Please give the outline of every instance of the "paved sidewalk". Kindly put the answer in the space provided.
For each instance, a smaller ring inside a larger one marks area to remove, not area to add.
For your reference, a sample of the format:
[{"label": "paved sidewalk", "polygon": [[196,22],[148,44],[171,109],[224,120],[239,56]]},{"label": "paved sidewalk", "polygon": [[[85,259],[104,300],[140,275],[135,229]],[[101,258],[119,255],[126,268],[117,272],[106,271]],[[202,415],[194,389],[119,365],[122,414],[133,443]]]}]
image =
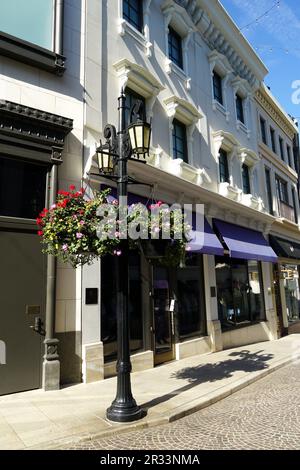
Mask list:
[{"label": "paved sidewalk", "polygon": [[138,402],[147,412],[147,416],[137,423],[120,425],[108,422],[105,418],[105,411],[115,396],[116,386],[115,378],[91,384],[80,384],[68,387],[58,391],[46,393],[39,390],[0,397],[0,449],[24,449],[32,448],[39,449],[60,447],[64,442],[105,436],[118,432],[122,432],[169,422],[205,407],[220,400],[275,370],[300,358],[300,335],[292,335],[276,341],[266,342],[237,348],[216,353],[192,357],[149,370],[132,374],[133,393]]}]

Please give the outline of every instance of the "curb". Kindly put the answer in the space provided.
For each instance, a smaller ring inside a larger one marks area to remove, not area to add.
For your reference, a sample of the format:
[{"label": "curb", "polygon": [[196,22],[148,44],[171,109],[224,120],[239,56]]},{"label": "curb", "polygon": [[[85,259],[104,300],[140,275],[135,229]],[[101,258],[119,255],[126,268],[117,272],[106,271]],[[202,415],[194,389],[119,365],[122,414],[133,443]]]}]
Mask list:
[{"label": "curb", "polygon": [[237,392],[261,379],[266,377],[272,373],[300,359],[300,353],[291,357],[279,360],[272,364],[267,370],[250,373],[252,376],[237,380],[231,384],[220,387],[214,391],[208,393],[202,397],[193,401],[178,407],[166,415],[150,419],[147,421],[130,424],[117,425],[112,429],[91,434],[78,436],[74,435],[58,440],[51,441],[42,445],[27,448],[27,450],[55,450],[59,449],[64,445],[95,440],[114,435],[128,432],[150,428],[161,425],[165,425],[185,417],[220,401],[236,392]]}]

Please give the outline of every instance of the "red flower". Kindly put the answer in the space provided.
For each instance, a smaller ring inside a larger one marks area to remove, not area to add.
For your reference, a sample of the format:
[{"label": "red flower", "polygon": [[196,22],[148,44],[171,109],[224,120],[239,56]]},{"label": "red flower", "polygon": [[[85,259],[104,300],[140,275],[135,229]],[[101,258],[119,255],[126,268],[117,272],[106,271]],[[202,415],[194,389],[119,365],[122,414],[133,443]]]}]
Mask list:
[{"label": "red flower", "polygon": [[75,185],[70,185],[69,189],[72,191],[74,191],[76,189]]},{"label": "red flower", "polygon": [[38,230],[40,231],[37,232],[38,236],[43,236],[43,231]]}]

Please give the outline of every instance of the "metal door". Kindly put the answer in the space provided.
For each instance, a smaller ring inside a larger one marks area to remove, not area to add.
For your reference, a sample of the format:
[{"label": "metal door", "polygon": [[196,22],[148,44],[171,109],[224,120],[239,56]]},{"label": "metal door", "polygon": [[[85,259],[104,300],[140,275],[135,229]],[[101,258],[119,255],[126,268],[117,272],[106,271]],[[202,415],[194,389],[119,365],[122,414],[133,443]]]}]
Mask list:
[{"label": "metal door", "polygon": [[41,370],[43,333],[42,328],[44,320],[45,297],[44,258],[41,252],[40,240],[35,232],[10,231],[0,229],[0,341],[5,345],[6,353],[6,364],[0,364],[0,395],[39,388],[41,384]]}]

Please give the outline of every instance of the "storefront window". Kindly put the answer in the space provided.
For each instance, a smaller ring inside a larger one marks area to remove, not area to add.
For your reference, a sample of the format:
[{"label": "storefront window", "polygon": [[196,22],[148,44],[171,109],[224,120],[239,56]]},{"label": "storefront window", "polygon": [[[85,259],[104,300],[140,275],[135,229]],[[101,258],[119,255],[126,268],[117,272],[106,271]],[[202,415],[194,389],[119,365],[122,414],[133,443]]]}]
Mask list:
[{"label": "storefront window", "polygon": [[177,289],[178,311],[178,333],[181,340],[187,337],[206,333],[205,328],[206,323],[205,318],[205,301],[203,275],[202,256],[195,255],[187,258],[185,267],[177,269]]},{"label": "storefront window", "polygon": [[[107,256],[102,259],[101,264],[102,279],[101,286],[101,336],[104,346],[104,354],[105,362],[115,360],[117,356],[117,309],[116,300],[117,296],[116,275],[116,258],[111,256]],[[143,325],[141,289],[140,256],[132,251],[129,258],[129,301],[128,305],[130,320],[130,351],[135,352],[143,349]]]},{"label": "storefront window", "polygon": [[281,272],[282,272],[284,280],[284,285],[286,301],[287,315],[289,322],[300,321],[300,311],[299,306],[300,302],[299,279],[299,267],[292,265],[284,265]]},{"label": "storefront window", "polygon": [[223,257],[216,257],[216,277],[218,296],[218,313],[223,329],[250,324],[252,322],[261,321],[265,319],[265,312],[263,296],[263,287],[260,262],[254,261],[240,260]]},{"label": "storefront window", "polygon": [[17,218],[36,219],[38,215],[45,206],[46,177],[48,169],[45,165],[29,163],[29,162],[13,160],[13,159],[0,156],[0,216],[5,216]]}]

